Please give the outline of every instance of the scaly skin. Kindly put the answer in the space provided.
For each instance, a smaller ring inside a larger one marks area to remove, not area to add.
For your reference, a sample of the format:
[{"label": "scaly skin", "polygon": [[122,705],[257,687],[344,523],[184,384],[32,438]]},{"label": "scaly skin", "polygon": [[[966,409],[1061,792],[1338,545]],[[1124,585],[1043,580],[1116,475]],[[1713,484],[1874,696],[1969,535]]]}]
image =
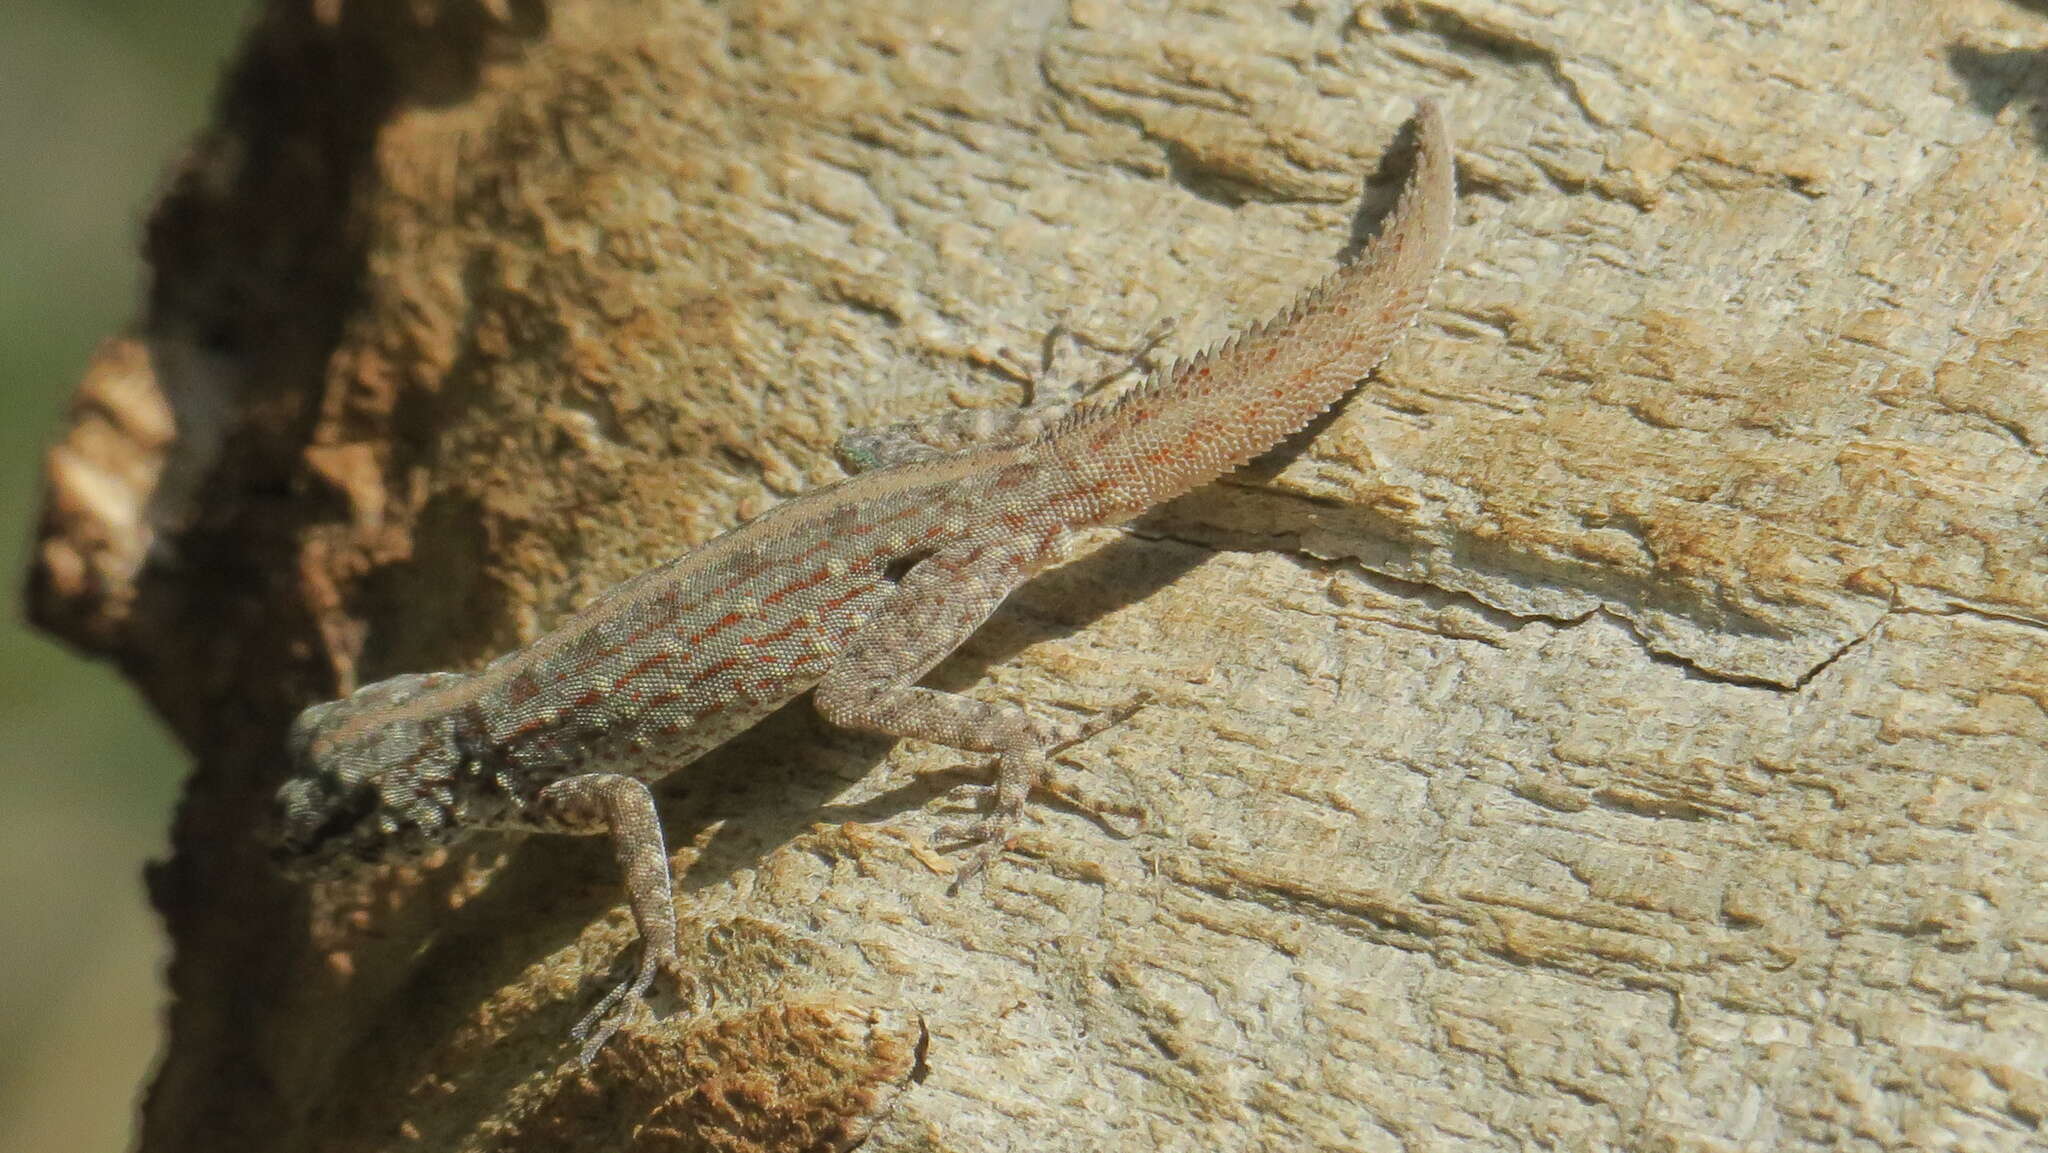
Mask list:
[{"label": "scaly skin", "polygon": [[1418,106],[1416,167],[1381,235],[1352,262],[1304,293],[1284,314],[1159,374],[1118,401],[980,422],[943,418],[917,433],[875,433],[848,455],[874,470],[805,494],[683,556],[616,585],[550,633],[472,673],[405,674],[306,710],[291,729],[294,777],[280,789],[282,861],[298,874],[415,853],[483,829],[612,835],[644,949],[636,974],[602,1000],[575,1029],[587,1062],[662,974],[681,981],[668,857],[647,784],[681,768],[810,688],[824,718],[846,727],[996,755],[994,797],[985,820],[940,832],[981,846],[962,874],[972,873],[1001,848],[1053,751],[1102,729],[1107,720],[1048,722],[1015,707],[917,687],[915,682],[966,639],[1013,589],[1059,558],[1074,530],[1122,521],[1239,466],[1310,422],[1367,376],[1419,311],[1448,241],[1454,193],[1449,137],[1434,104]]}]

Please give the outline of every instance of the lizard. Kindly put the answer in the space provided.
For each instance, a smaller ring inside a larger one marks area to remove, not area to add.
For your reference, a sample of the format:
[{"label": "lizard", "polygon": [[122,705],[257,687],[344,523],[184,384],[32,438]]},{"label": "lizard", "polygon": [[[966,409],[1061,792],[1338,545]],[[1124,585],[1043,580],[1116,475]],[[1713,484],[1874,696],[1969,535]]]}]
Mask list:
[{"label": "lizard", "polygon": [[841,445],[853,475],[792,498],[692,551],[612,586],[551,631],[471,672],[406,673],[302,711],[286,739],[293,773],[277,792],[276,855],[288,875],[311,876],[419,855],[482,830],[610,835],[641,946],[638,966],[571,1030],[586,1065],[654,987],[684,988],[670,864],[650,787],[809,689],[822,718],[836,725],[995,757],[981,818],[940,827],[936,835],[978,849],[960,868],[955,885],[999,855],[1053,754],[1128,714],[1125,707],[1085,719],[1045,720],[1020,707],[922,687],[916,683],[981,625],[1013,589],[1058,560],[1078,529],[1119,523],[1235,469],[1307,425],[1368,376],[1419,312],[1446,251],[1455,195],[1451,144],[1441,111],[1427,98],[1417,104],[1414,166],[1378,236],[1280,313],[1193,357],[1163,365],[1118,397],[1014,409],[992,418],[971,410],[848,437]]}]

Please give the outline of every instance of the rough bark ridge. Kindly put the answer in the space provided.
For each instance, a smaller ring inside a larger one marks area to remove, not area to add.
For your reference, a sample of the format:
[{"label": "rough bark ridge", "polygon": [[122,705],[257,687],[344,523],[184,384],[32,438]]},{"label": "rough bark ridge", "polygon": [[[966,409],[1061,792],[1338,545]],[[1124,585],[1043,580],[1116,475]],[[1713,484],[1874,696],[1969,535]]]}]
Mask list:
[{"label": "rough bark ridge", "polygon": [[[142,1113],[144,1151],[365,1149],[869,1149],[2025,1148],[2048,1110],[2048,435],[2047,10],[2031,0],[1547,4],[1529,0],[1173,4],[314,2],[272,4],[150,226],[148,311],[88,369],[74,426],[54,453],[34,608],[45,625],[124,663],[199,759],[155,893],[177,940],[168,1056]],[[1143,811],[1135,825],[1044,805],[983,892],[947,899],[942,860],[924,849],[952,759],[829,731],[798,706],[679,779],[667,798],[686,927],[712,1005],[623,1037],[586,1076],[566,1035],[631,936],[604,847],[559,839],[491,843],[443,867],[309,900],[267,876],[256,839],[289,713],[360,678],[482,662],[628,574],[831,474],[827,446],[845,427],[1025,395],[1010,358],[1060,321],[1105,346],[1174,315],[1184,349],[1270,311],[1331,266],[1361,183],[1420,94],[1443,96],[1460,138],[1461,226],[1431,313],[1377,380],[1283,459],[1178,503],[1027,589],[938,678],[1049,709],[1098,707],[1141,683],[1161,701],[1069,761],[1075,788]]]}]

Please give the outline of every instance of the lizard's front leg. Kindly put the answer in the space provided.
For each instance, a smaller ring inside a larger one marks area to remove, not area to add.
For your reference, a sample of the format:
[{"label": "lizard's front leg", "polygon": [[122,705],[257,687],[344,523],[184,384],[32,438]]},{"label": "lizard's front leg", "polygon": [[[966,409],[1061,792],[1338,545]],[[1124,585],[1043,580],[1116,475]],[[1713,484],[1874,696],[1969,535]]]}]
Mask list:
[{"label": "lizard's front leg", "polygon": [[1086,738],[1128,715],[1136,701],[1095,718],[1062,722],[1042,720],[1013,705],[987,702],[914,685],[980,626],[1008,593],[1036,570],[1029,541],[986,544],[966,552],[940,552],[909,571],[898,591],[869,618],[832,664],[815,691],[814,700],[824,718],[839,726],[897,737],[912,737],[971,752],[997,755],[992,803],[981,821],[944,827],[939,834],[981,846],[961,869],[956,884],[977,874],[1003,847],[1032,789],[1045,777],[1051,753]]},{"label": "lizard's front leg", "polygon": [[540,830],[590,835],[609,833],[627,888],[632,915],[641,940],[641,956],[635,975],[610,991],[571,1031],[572,1038],[582,1043],[579,1058],[585,1066],[639,1005],[658,976],[664,976],[673,988],[683,985],[670,869],[663,834],[649,788],[640,780],[620,774],[585,774],[561,779],[541,789],[526,815]]}]

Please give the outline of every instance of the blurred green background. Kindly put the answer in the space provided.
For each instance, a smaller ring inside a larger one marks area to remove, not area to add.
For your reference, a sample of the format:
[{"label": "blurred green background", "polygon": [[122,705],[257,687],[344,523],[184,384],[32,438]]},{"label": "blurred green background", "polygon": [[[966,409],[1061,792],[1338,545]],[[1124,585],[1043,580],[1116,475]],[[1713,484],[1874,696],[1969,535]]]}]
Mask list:
[{"label": "blurred green background", "polygon": [[98,340],[133,319],[142,288],[138,240],[154,190],[171,162],[206,119],[220,65],[231,55],[250,5],[244,0],[5,0],[0,30],[0,304],[0,554],[8,604],[0,629],[0,1150],[117,1151],[130,1145],[135,1104],[157,1049],[163,951],[159,927],[143,896],[140,869],[162,849],[186,762],[143,704],[113,672],[33,633],[22,622],[20,591],[37,508],[40,451],[57,429],[72,387]]}]

